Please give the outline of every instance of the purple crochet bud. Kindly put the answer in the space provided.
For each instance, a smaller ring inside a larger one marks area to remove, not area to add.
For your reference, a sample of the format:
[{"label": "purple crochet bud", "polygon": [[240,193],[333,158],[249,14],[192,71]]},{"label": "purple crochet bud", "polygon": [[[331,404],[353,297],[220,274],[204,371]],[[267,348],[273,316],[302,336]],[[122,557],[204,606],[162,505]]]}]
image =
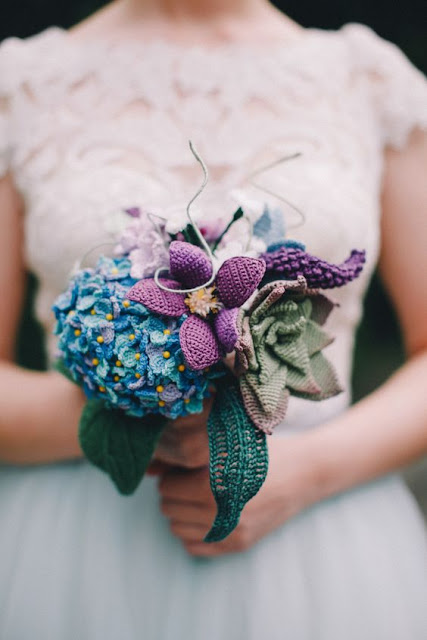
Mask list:
[{"label": "purple crochet bud", "polygon": [[260,257],[265,261],[267,277],[275,277],[292,281],[302,275],[306,280],[309,288],[329,289],[342,286],[358,277],[362,270],[365,262],[365,251],[352,250],[349,258],[339,265],[331,264],[298,248],[282,247],[273,252],[264,254]]}]

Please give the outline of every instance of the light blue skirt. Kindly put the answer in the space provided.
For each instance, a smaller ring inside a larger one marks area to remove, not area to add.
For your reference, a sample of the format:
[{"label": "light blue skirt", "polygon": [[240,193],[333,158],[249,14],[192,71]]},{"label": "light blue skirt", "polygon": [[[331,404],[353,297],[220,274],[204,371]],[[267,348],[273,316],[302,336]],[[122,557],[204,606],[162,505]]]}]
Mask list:
[{"label": "light blue skirt", "polygon": [[427,557],[426,530],[417,505],[399,476],[393,475],[322,502],[297,516],[246,552],[212,559],[193,559],[170,533],[166,519],[160,514],[156,478],[146,478],[134,496],[126,498],[118,495],[107,477],[84,461],[36,468],[3,467],[0,471],[0,640],[261,640],[427,640]]}]

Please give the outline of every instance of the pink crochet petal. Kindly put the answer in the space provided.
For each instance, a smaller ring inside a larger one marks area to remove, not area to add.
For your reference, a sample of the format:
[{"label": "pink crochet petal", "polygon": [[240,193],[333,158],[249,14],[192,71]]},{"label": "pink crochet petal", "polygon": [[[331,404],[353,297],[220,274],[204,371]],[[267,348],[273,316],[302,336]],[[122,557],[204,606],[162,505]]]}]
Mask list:
[{"label": "pink crochet petal", "polygon": [[[150,310],[158,314],[174,317],[179,317],[189,311],[184,302],[185,298],[184,294],[174,293],[165,291],[159,287],[153,279],[143,279],[136,283],[128,292],[127,297],[130,300],[141,303]],[[181,288],[180,283],[170,279],[165,279],[161,278],[160,283],[170,288],[177,289]]]},{"label": "pink crochet petal", "polygon": [[239,337],[237,327],[238,309],[236,308],[230,309],[223,307],[215,317],[214,325],[216,334],[219,341],[227,353],[230,353],[234,349]]},{"label": "pink crochet petal", "polygon": [[240,307],[251,295],[256,289],[261,281],[264,274],[266,266],[264,261],[259,259],[241,256],[237,256],[229,259],[225,261],[219,270],[216,279],[216,284],[221,302],[227,307]]},{"label": "pink crochet petal", "polygon": [[180,329],[180,344],[185,358],[190,368],[194,370],[202,370],[218,362],[223,356],[222,350],[209,324],[201,318],[192,314],[185,320]]},{"label": "pink crochet petal", "polygon": [[173,241],[170,245],[169,253],[170,257],[170,271],[171,275],[183,284],[183,288],[191,288],[199,286],[208,282],[212,274],[212,264],[203,250],[187,242],[177,241]]}]

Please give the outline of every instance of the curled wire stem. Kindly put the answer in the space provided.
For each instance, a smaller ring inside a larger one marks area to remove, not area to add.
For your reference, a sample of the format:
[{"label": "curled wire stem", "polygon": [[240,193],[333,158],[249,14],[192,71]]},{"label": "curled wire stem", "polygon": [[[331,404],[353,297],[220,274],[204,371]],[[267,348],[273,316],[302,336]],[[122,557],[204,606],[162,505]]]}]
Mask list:
[{"label": "curled wire stem", "polygon": [[189,202],[186,210],[188,218],[196,234],[212,265],[212,274],[208,281],[205,283],[196,287],[187,289],[173,289],[163,285],[160,281],[160,274],[170,271],[165,267],[157,269],[154,275],[155,282],[160,289],[172,293],[180,293],[182,294],[194,292],[209,286],[213,283],[216,275],[214,264],[214,257],[209,246],[192,217],[190,210],[193,203],[202,193],[208,181],[208,170],[203,160],[198,153],[190,139],[189,144],[192,153],[201,166],[204,174],[204,179],[202,184]]},{"label": "curled wire stem", "polygon": [[296,153],[280,158],[271,163],[260,168],[255,171],[248,176],[248,179],[254,187],[278,199],[294,210],[300,217],[300,221],[298,223],[291,225],[287,225],[288,229],[293,229],[303,225],[306,221],[306,217],[303,211],[283,196],[271,190],[255,181],[254,178],[264,172],[280,164],[297,158],[303,155],[300,151]]},{"label": "curled wire stem", "polygon": [[247,180],[252,180],[256,176],[278,165],[283,163],[297,158],[303,155],[300,151],[290,155],[284,156],[256,170],[248,176]]},{"label": "curled wire stem", "polygon": [[76,270],[80,270],[87,267],[84,266],[84,263],[91,254],[97,250],[106,247],[116,247],[115,243],[109,242],[104,242],[106,243],[101,243],[95,246],[90,248],[76,263],[72,271],[75,272]]}]

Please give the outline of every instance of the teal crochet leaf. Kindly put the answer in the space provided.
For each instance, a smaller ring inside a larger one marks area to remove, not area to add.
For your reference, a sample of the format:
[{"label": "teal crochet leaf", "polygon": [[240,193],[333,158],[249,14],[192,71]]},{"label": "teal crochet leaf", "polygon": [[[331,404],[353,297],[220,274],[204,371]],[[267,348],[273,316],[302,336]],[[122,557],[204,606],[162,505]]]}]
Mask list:
[{"label": "teal crochet leaf", "polygon": [[165,417],[158,414],[137,418],[126,415],[122,410],[108,409],[101,400],[89,400],[84,408],[80,422],[79,438],[82,449],[89,461],[107,473],[113,481],[121,494],[128,495],[134,492],[142,479],[151,459],[158,440],[167,421]]},{"label": "teal crochet leaf", "polygon": [[231,377],[218,386],[214,405],[208,420],[208,430],[210,450],[210,474],[211,488],[217,504],[217,514],[211,529],[205,537],[205,542],[214,542],[221,541],[231,533],[238,524],[242,510],[246,504],[260,489],[266,477],[268,468],[268,452],[265,434],[257,429],[245,410],[237,381]]}]

